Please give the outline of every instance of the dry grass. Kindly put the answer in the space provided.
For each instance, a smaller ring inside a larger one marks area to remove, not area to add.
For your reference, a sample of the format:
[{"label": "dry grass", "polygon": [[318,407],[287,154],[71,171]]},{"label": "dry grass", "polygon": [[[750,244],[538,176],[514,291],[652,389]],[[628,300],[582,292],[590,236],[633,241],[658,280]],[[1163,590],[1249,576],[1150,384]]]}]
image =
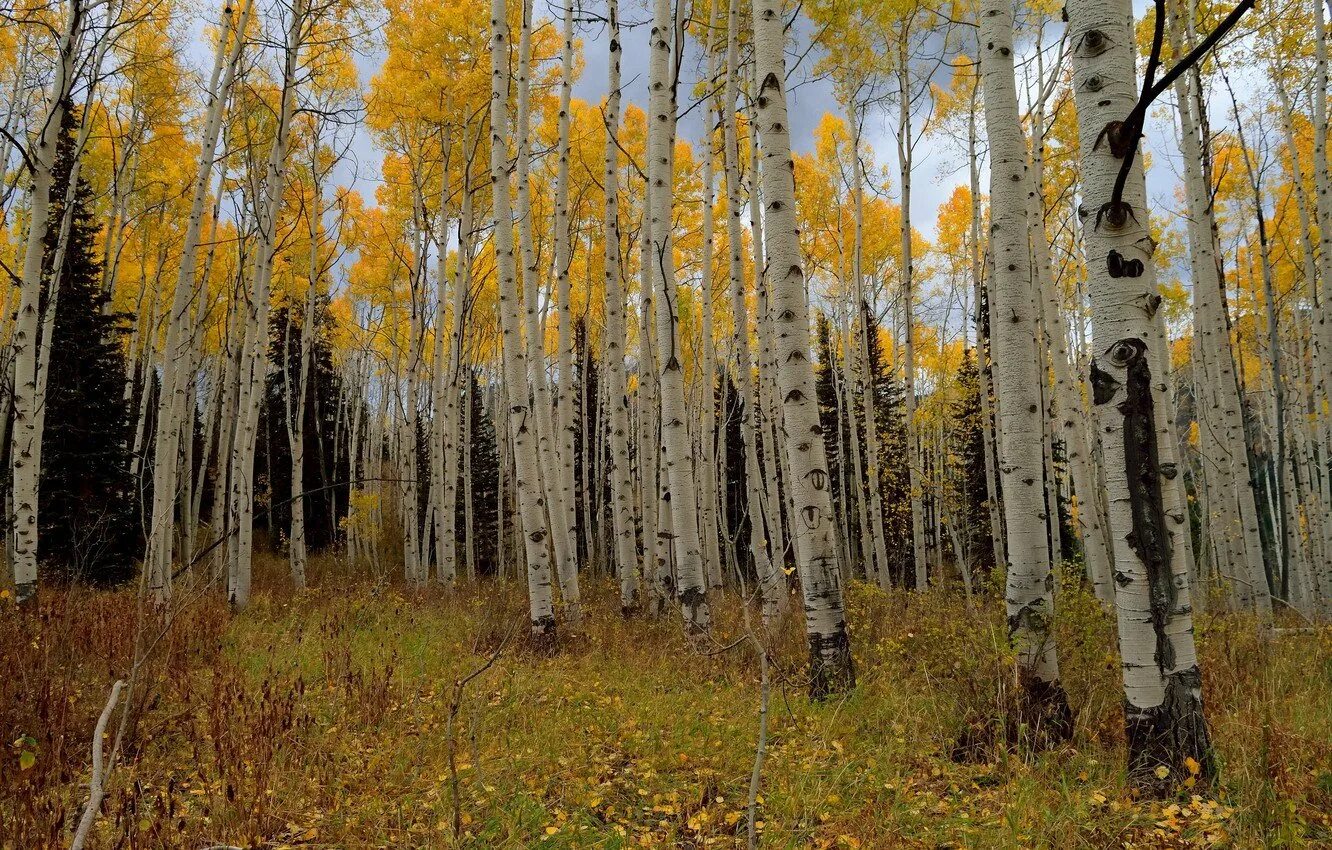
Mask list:
[{"label": "dry grass", "polygon": [[[409,597],[394,587],[346,584],[344,572],[327,562],[312,593],[260,593],[250,611],[235,618],[213,597],[192,605],[164,632],[134,698],[136,716],[92,845],[101,848],[196,848],[222,843],[245,847],[574,848],[743,846],[745,800],[757,725],[758,666],[746,643],[717,654],[684,638],[676,621],[623,620],[610,586],[587,581],[587,621],[565,632],[557,655],[539,655],[509,633],[522,634],[522,588],[489,586]],[[792,619],[774,639],[780,673],[760,809],[764,847],[1332,847],[1332,631],[1281,638],[1267,660],[1249,621],[1212,618],[1199,625],[1212,730],[1222,763],[1222,783],[1210,797],[1153,803],[1135,801],[1123,786],[1120,690],[1110,625],[1089,598],[1072,590],[1062,595],[1058,635],[1067,688],[1079,718],[1075,740],[1064,749],[1033,756],[1002,741],[1011,677],[1000,612],[990,603],[972,618],[950,591],[913,597],[856,587],[849,606],[861,686],[849,698],[812,706],[803,696],[800,624]],[[46,592],[37,617],[0,611],[0,820],[0,846],[17,849],[66,846],[85,793],[89,733],[113,678],[124,673],[134,652],[136,607],[133,593]],[[502,645],[498,661],[465,690],[454,726],[463,836],[453,839],[448,718],[454,683]],[[718,646],[742,634],[738,602],[730,598],[716,605]],[[976,759],[954,761],[955,744],[964,737],[988,742]],[[271,564],[256,586],[281,588],[281,564]]]}]

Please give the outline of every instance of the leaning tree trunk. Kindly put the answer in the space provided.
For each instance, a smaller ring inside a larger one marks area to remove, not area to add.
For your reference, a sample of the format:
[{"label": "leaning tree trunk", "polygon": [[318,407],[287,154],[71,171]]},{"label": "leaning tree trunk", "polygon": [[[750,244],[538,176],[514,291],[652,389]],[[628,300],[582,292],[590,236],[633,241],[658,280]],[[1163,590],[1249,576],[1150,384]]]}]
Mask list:
[{"label": "leaning tree trunk", "polygon": [[215,55],[208,93],[208,104],[177,277],[168,318],[161,387],[157,412],[151,524],[145,561],[151,590],[160,602],[169,596],[172,546],[177,490],[177,456],[185,410],[192,401],[189,397],[189,378],[184,367],[190,336],[186,328],[193,293],[196,287],[195,271],[202,232],[203,215],[214,165],[224,112],[246,39],[246,28],[253,3],[246,0],[237,19],[233,21],[228,3],[223,13],[224,20]]},{"label": "leaning tree trunk", "polygon": [[673,176],[671,172],[675,124],[673,86],[670,76],[673,17],[671,0],[654,0],[654,15],[650,39],[649,96],[648,181],[653,185],[649,211],[652,270],[657,334],[662,440],[669,496],[675,569],[674,594],[680,603],[687,629],[705,632],[710,625],[698,517],[694,467],[687,424],[688,416],[684,393],[684,372],[672,236]]},{"label": "leaning tree trunk", "polygon": [[14,423],[10,448],[13,537],[12,565],[17,601],[22,606],[35,598],[37,589],[38,533],[37,517],[39,497],[42,435],[40,409],[46,401],[37,394],[38,334],[45,245],[50,226],[50,196],[57,145],[64,118],[67,97],[73,86],[76,72],[76,50],[83,28],[84,10],[80,0],[72,0],[60,38],[55,71],[38,140],[30,155],[32,186],[18,309],[12,337]]},{"label": "leaning tree trunk", "polygon": [[1047,740],[1065,739],[1072,731],[1072,719],[1060,678],[1053,631],[1053,577],[1047,539],[1047,505],[1043,488],[1045,428],[1041,411],[1042,358],[1038,346],[1040,318],[1034,303],[1027,197],[1033,190],[1015,85],[1013,51],[1013,11],[1009,0],[986,0],[979,17],[985,120],[991,151],[990,178],[993,327],[995,392],[1002,398],[1000,467],[1008,550],[1005,597],[1010,641],[1017,653],[1018,679],[1024,699],[1023,721],[1033,736]]},{"label": "leaning tree trunk", "polygon": [[1135,115],[1138,94],[1133,47],[1133,13],[1129,0],[1069,0],[1067,9],[1081,150],[1083,232],[1095,347],[1091,370],[1093,400],[1102,439],[1115,573],[1118,637],[1124,681],[1129,770],[1133,783],[1152,791],[1189,776],[1193,766],[1204,783],[1214,777],[1216,768],[1203,711],[1201,679],[1194,642],[1189,588],[1188,519],[1168,484],[1178,473],[1168,376],[1168,350],[1155,314],[1160,304],[1148,224],[1145,177],[1136,157],[1122,185],[1122,199],[1114,194],[1124,158],[1136,148],[1135,130],[1122,131]]},{"label": "leaning tree trunk", "polygon": [[522,342],[513,233],[508,150],[509,119],[507,102],[509,37],[504,0],[491,0],[491,74],[492,78],[490,163],[499,302],[508,430],[513,450],[517,491],[527,566],[530,626],[534,637],[553,640],[556,628],[551,591],[551,569],[547,551],[547,533],[533,430],[534,420],[528,400],[527,365]]},{"label": "leaning tree trunk", "polygon": [[811,360],[808,306],[796,218],[794,175],[789,136],[785,82],[785,32],[780,0],[756,0],[754,7],[754,37],[758,92],[758,130],[762,135],[766,244],[766,269],[772,298],[771,313],[776,326],[778,381],[781,395],[784,447],[792,477],[787,481],[795,507],[792,523],[811,660],[811,695],[818,699],[853,688],[855,679],[844,613],[841,571],[837,562],[831,499],[831,484],[818,408]]}]

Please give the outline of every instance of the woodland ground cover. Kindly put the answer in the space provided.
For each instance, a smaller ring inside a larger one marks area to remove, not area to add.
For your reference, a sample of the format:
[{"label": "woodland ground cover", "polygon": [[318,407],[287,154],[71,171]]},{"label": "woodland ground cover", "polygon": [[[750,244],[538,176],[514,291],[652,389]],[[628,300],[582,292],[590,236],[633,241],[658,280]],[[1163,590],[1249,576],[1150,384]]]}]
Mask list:
[{"label": "woodland ground cover", "polygon": [[[710,642],[690,642],[676,619],[618,618],[610,583],[589,582],[589,616],[548,655],[526,645],[526,600],[517,584],[412,594],[390,584],[348,584],[333,561],[320,561],[306,593],[264,592],[239,616],[211,593],[182,606],[169,628],[147,618],[139,644],[153,647],[138,679],[122,755],[91,846],[135,848],[264,847],[575,848],[744,846],[760,697],[758,664],[735,597],[719,600]],[[1069,745],[1037,755],[1009,745],[1013,666],[1000,607],[987,594],[969,614],[955,588],[915,595],[854,586],[848,604],[860,684],[849,696],[813,705],[805,698],[803,637],[793,618],[774,636],[769,737],[755,814],[762,847],[1319,847],[1332,840],[1332,630],[1285,633],[1264,648],[1250,619],[1231,615],[1198,619],[1209,719],[1222,769],[1219,786],[1158,802],[1135,801],[1124,782],[1122,695],[1110,621],[1091,597],[1071,587],[1061,594],[1056,631],[1077,729]],[[0,721],[7,740],[0,766],[0,845],[7,849],[65,846],[86,796],[90,734],[114,676],[123,676],[135,652],[136,594],[75,589],[44,594],[39,612],[21,615],[7,599],[0,618]],[[494,661],[458,693],[454,682]]]}]

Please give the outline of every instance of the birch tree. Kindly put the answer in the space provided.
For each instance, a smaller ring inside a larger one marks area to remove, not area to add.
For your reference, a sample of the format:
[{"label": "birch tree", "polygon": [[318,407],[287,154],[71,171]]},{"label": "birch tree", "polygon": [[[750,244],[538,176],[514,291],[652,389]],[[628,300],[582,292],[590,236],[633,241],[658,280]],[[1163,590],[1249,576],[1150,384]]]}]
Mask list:
[{"label": "birch tree", "polygon": [[670,0],[654,0],[649,63],[648,181],[653,185],[648,207],[651,270],[655,313],[661,432],[674,554],[674,575],[671,590],[681,607],[687,629],[704,632],[710,627],[701,541],[698,526],[697,493],[684,394],[684,371],[673,242],[673,194],[672,151],[676,122],[674,88],[670,74],[675,17]]},{"label": "birch tree", "polygon": [[38,395],[38,352],[44,251],[50,224],[51,192],[57,145],[70,94],[76,82],[78,53],[84,32],[86,9],[82,0],[68,0],[56,46],[52,79],[36,118],[34,140],[23,156],[31,177],[27,228],[20,279],[20,298],[11,343],[13,351],[13,419],[10,452],[13,537],[11,560],[17,600],[22,606],[34,600],[37,588],[38,538],[37,518],[41,463],[41,433],[39,412],[44,400]]},{"label": "birch tree", "polygon": [[627,337],[625,317],[625,294],[622,266],[620,221],[618,132],[621,119],[621,44],[618,0],[608,0],[607,12],[608,34],[608,69],[607,96],[604,116],[606,137],[603,182],[605,197],[604,219],[605,331],[605,354],[609,416],[611,509],[613,522],[615,567],[619,582],[621,609],[627,612],[635,606],[639,587],[635,530],[637,525],[629,451],[629,413],[625,369],[624,341]]},{"label": "birch tree", "polygon": [[782,444],[792,476],[788,480],[795,508],[792,523],[811,661],[811,696],[821,698],[854,688],[855,678],[844,612],[841,570],[838,565],[831,500],[831,482],[814,389],[807,297],[796,222],[795,191],[787,115],[784,20],[779,0],[754,0],[754,51],[757,79],[757,129],[762,136],[766,261],[763,273],[770,283],[772,317],[777,330],[777,376],[782,404]]},{"label": "birch tree", "polygon": [[993,261],[991,327],[995,349],[994,374],[996,389],[1001,398],[999,467],[1004,495],[1007,559],[1005,598],[1010,640],[1017,652],[1018,680],[1033,715],[1024,721],[1038,734],[1061,740],[1071,733],[1071,716],[1061,683],[1053,633],[1054,607],[1050,552],[1046,544],[1047,515],[1043,471],[1039,319],[1035,306],[1027,211],[1028,197],[1034,192],[1015,88],[1013,46],[1013,14],[1010,0],[988,0],[980,9],[980,32],[985,121],[990,147],[990,242]]},{"label": "birch tree", "polygon": [[[1189,760],[1207,782],[1216,772],[1203,708],[1200,671],[1194,642],[1189,585],[1187,516],[1168,485],[1178,474],[1168,377],[1169,358],[1157,313],[1160,303],[1153,258],[1154,244],[1147,230],[1146,186],[1141,162],[1135,155],[1149,98],[1140,99],[1134,60],[1131,5],[1123,0],[1071,0],[1067,8],[1083,182],[1082,218],[1094,343],[1091,377],[1094,404],[1102,438],[1114,562],[1119,646],[1123,673],[1130,777],[1143,788],[1160,788],[1164,777],[1189,777]],[[1164,21],[1158,18],[1155,51],[1147,66],[1142,93],[1152,95]]]},{"label": "birch tree", "polygon": [[245,0],[238,14],[232,12],[230,4],[225,5],[209,83],[203,132],[191,195],[190,208],[168,320],[163,362],[162,387],[158,402],[153,475],[153,502],[145,562],[151,589],[159,602],[169,598],[172,546],[177,494],[177,457],[186,409],[191,403],[185,353],[190,337],[186,325],[197,284],[196,272],[204,215],[225,109],[237,75],[253,2]]},{"label": "birch tree", "polygon": [[514,247],[508,148],[509,122],[508,100],[509,34],[505,0],[491,0],[491,129],[490,168],[494,230],[493,238],[497,267],[499,309],[502,332],[502,352],[509,438],[512,444],[515,476],[527,568],[530,628],[535,639],[554,640],[556,627],[551,590],[551,569],[547,551],[547,527],[543,508],[533,427],[535,421],[528,401],[527,366],[521,335],[521,318],[518,305],[516,261]]}]

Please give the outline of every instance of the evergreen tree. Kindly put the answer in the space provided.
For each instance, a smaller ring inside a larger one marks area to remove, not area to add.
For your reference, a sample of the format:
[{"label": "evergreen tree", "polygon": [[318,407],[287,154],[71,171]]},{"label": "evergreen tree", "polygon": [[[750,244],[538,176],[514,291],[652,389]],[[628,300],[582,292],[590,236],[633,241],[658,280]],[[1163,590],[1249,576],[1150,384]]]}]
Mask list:
[{"label": "evergreen tree", "polygon": [[[593,441],[597,435],[596,424],[600,415],[598,400],[600,385],[600,371],[596,354],[589,341],[585,317],[579,316],[573,322],[574,356],[573,393],[575,400],[573,447],[574,451],[574,466],[575,504],[605,505],[610,501],[609,476],[602,473]],[[585,564],[593,562],[593,548],[596,542],[591,528],[585,528],[580,515],[578,525],[578,563]],[[592,457],[586,458],[582,450],[585,443],[585,435],[591,436],[586,442],[591,448]],[[592,466],[591,475],[585,474],[584,466],[589,460]],[[595,488],[596,492],[584,493],[585,481],[589,488]]]},{"label": "evergreen tree", "polygon": [[880,450],[879,462],[886,543],[890,560],[889,569],[895,583],[900,585],[915,574],[912,557],[910,502],[906,476],[907,444],[904,385],[894,378],[884,356],[877,319],[866,305],[862,305],[862,319],[868,326],[869,374],[873,383],[874,402]]},{"label": "evergreen tree", "polygon": [[815,387],[828,460],[829,474],[832,480],[832,496],[834,513],[843,518],[851,538],[859,539],[859,514],[849,508],[847,493],[848,482],[852,487],[862,487],[865,481],[852,481],[853,473],[847,460],[851,455],[849,422],[839,412],[839,359],[833,344],[831,324],[825,314],[821,312],[816,315],[815,346],[816,350]]},{"label": "evergreen tree", "polygon": [[949,451],[953,461],[949,478],[950,500],[955,507],[950,516],[958,525],[957,533],[973,571],[977,576],[989,573],[994,567],[993,547],[988,544],[989,526],[988,499],[984,450],[985,431],[982,420],[980,373],[977,367],[973,349],[967,349],[957,376],[958,395],[951,407],[953,422]]},{"label": "evergreen tree", "polygon": [[743,399],[728,370],[723,367],[715,391],[716,402],[720,415],[718,423],[718,441],[719,455],[726,458],[721,498],[723,510],[722,532],[725,536],[723,546],[732,548],[737,567],[751,583],[757,576],[750,552],[750,523],[752,518],[746,498],[748,484],[743,436]]},{"label": "evergreen tree", "polygon": [[[305,410],[304,441],[305,532],[307,548],[312,553],[336,544],[340,527],[347,514],[352,472],[349,462],[350,447],[345,429],[351,415],[344,411],[341,428],[336,428],[342,396],[341,380],[332,363],[332,340],[334,317],[323,299],[315,309],[315,324]],[[274,362],[269,371],[261,432],[264,436],[257,446],[255,470],[263,470],[266,481],[255,488],[255,511],[264,511],[272,529],[285,533],[291,526],[291,454],[288,436],[282,417],[286,415],[285,382],[288,374],[295,380],[299,377],[303,332],[300,306],[292,312],[291,333],[287,335],[289,304],[273,310],[270,357]],[[283,370],[280,357],[287,357],[287,368]]]},{"label": "evergreen tree", "polygon": [[52,576],[102,583],[122,582],[132,576],[134,559],[142,545],[133,485],[129,473],[129,409],[123,398],[127,367],[122,346],[126,317],[105,310],[109,296],[103,290],[98,259],[99,224],[95,223],[90,185],[80,176],[75,187],[66,251],[57,283],[54,270],[67,192],[78,152],[76,148],[80,118],[76,108],[66,110],[57,150],[52,193],[52,227],[46,239],[42,303],[44,312],[54,293],[55,307],[45,399],[45,425],[38,518],[42,559]]},{"label": "evergreen tree", "polygon": [[[500,536],[498,502],[500,460],[496,438],[493,409],[485,403],[486,397],[479,379],[479,370],[469,369],[462,375],[472,399],[469,431],[470,441],[463,448],[470,453],[471,490],[473,503],[472,543],[478,575],[492,575],[497,572],[498,566]],[[467,546],[463,471],[466,465],[460,462],[456,528],[460,530],[461,546]]]}]

